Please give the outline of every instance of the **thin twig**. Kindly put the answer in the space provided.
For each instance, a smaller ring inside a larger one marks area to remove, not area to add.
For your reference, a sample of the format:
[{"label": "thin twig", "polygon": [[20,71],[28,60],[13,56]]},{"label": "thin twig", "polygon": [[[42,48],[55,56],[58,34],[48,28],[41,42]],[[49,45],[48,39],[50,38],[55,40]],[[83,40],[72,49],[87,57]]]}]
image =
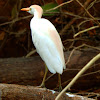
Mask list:
[{"label": "thin twig", "polygon": [[[77,18],[74,19],[84,19],[88,20],[92,20],[94,19],[84,16],[85,17],[78,15],[74,14],[70,12],[66,11],[67,12],[44,12],[44,14],[53,14],[51,13],[56,14],[62,14],[69,15]],[[95,17],[96,20],[100,20],[100,18],[99,17]]]},{"label": "thin twig", "polygon": [[93,6],[96,2],[98,0],[95,0],[91,3],[90,4],[87,8],[87,10],[88,10],[93,7]]},{"label": "thin twig", "polygon": [[92,60],[85,65],[82,69],[73,79],[60,93],[56,98],[55,100],[59,100],[63,93],[65,93],[65,91],[71,87],[82,74],[94,63],[99,59],[100,59],[100,52],[99,54],[95,56]]},{"label": "thin twig", "polygon": [[97,28],[99,28],[99,26],[94,26],[89,28],[88,28],[84,30],[80,31],[74,35],[74,38],[80,34],[91,30]]},{"label": "thin twig", "polygon": [[26,58],[29,57],[35,53],[36,53],[36,50],[33,50],[30,52],[25,56]]},{"label": "thin twig", "polygon": [[[100,73],[100,70],[99,70],[85,74],[84,74],[79,77],[82,77],[92,75],[98,73]],[[61,84],[63,86],[68,83],[68,82],[72,80],[72,78],[68,80]],[[72,70],[71,68],[70,70]],[[76,70],[78,70],[77,68]],[[74,70],[74,69],[73,68],[73,70]]]},{"label": "thin twig", "polygon": [[58,8],[59,8],[64,5],[72,2],[73,1],[75,0],[70,0],[68,1],[63,3],[51,9],[45,11],[48,11],[46,12],[54,10]]},{"label": "thin twig", "polygon": [[0,24],[0,26],[1,26],[13,23],[20,20],[29,18],[33,16],[34,15],[30,15],[28,16],[17,18],[11,21]]},{"label": "thin twig", "polygon": [[[85,74],[84,74],[79,77],[82,77],[90,75],[95,74],[100,72],[100,70],[99,70]],[[72,69],[66,68],[68,69],[64,70],[64,72],[67,71],[74,71],[72,70],[76,71],[80,71],[82,69]],[[66,81],[61,84],[63,86],[68,83],[68,82],[72,80],[72,78]],[[99,64],[100,64],[99,62],[98,64],[96,64],[90,68],[97,66]],[[53,89],[55,90],[59,87],[57,86],[57,87]],[[51,78],[51,77],[50,76],[50,78]]]},{"label": "thin twig", "polygon": [[[100,71],[100,70],[96,70],[98,71],[88,73],[86,74],[81,75],[80,77],[88,76],[94,74],[99,73]],[[72,80],[72,78],[66,81],[61,84],[63,86],[68,83],[68,82]],[[57,88],[56,86],[55,90]],[[71,68],[70,70],[72,70]],[[73,68],[73,70],[74,70],[74,69]],[[76,70],[77,70],[77,69],[76,68]]]},{"label": "thin twig", "polygon": [[86,47],[87,45],[87,47],[95,49],[100,51],[100,48],[99,48],[92,46],[85,44]]},{"label": "thin twig", "polygon": [[98,20],[95,19],[89,12],[81,3],[79,0],[76,0],[79,5],[85,10],[89,17],[91,17],[95,22],[96,23],[99,25],[100,28],[100,22],[99,24]]},{"label": "thin twig", "polygon": [[[64,35],[65,33],[68,29],[76,20],[76,18],[73,18],[68,24],[64,26],[64,28],[60,31],[60,35]],[[91,1],[92,0],[88,0],[84,3],[84,7],[87,7],[88,5]],[[80,9],[80,11],[78,15],[82,15],[84,10],[82,9]],[[81,6],[81,8],[82,8],[82,7]]]},{"label": "thin twig", "polygon": [[79,36],[79,38],[67,39],[62,42],[65,44],[67,42],[77,41],[78,40],[88,41],[90,41],[84,38],[80,38]]},{"label": "thin twig", "polygon": [[79,46],[74,48],[71,52],[66,63],[66,66],[70,61],[71,57],[76,49],[78,49],[86,45],[84,44],[83,44]]},{"label": "thin twig", "polygon": [[83,44],[79,46],[74,48],[71,52],[66,63],[65,64],[67,65],[69,63],[72,56],[75,50],[76,50],[82,47],[87,46],[87,47],[95,49],[100,51],[100,48],[95,47],[85,44]]},{"label": "thin twig", "polygon": [[66,63],[64,64],[66,65],[70,62],[71,56],[72,56],[74,51],[76,50],[74,49],[73,49],[70,54]]},{"label": "thin twig", "polygon": [[78,29],[79,30],[80,30],[80,26],[85,23],[89,21],[92,21],[94,19],[90,20],[85,20],[81,22],[81,23],[77,25]]}]

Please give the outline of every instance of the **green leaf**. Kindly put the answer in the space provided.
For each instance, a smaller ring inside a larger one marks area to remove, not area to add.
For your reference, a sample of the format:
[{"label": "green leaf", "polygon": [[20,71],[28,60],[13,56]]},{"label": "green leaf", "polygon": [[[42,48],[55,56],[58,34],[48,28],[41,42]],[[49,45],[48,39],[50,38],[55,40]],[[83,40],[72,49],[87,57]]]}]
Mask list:
[{"label": "green leaf", "polygon": [[[52,3],[54,2],[46,4],[43,6],[42,7],[44,12],[47,10],[51,9],[57,6],[57,3]],[[59,9],[54,9],[56,10],[47,11],[49,12],[42,14],[45,16],[51,16],[56,15],[54,14],[59,12]]]}]

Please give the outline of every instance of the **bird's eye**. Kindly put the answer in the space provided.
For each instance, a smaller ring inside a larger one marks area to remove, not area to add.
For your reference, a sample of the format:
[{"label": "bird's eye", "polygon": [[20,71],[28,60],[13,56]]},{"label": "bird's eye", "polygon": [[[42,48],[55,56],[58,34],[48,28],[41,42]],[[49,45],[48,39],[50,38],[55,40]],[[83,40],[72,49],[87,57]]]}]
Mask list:
[{"label": "bird's eye", "polygon": [[30,10],[32,9],[31,7]]}]

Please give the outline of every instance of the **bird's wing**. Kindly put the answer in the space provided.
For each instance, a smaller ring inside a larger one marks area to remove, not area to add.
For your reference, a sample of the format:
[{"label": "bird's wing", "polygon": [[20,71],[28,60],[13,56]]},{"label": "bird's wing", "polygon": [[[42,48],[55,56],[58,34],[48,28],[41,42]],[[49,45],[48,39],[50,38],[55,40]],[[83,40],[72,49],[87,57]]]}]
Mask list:
[{"label": "bird's wing", "polygon": [[[49,26],[48,24],[49,28],[48,26],[48,32],[47,33],[49,36],[51,40],[52,42],[53,40],[54,45],[55,45],[57,50],[58,50],[60,57],[62,60],[63,64],[66,64],[65,63],[63,49],[63,45],[60,37],[56,29],[53,24],[49,21],[47,19]],[[65,66],[66,65],[64,65],[64,66]]]}]

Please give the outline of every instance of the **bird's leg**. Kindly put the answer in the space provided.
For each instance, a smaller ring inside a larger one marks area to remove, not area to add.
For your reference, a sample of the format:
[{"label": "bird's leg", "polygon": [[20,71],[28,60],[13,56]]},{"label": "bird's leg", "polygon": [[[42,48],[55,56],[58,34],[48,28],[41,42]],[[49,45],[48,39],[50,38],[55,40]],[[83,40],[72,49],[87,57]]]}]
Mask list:
[{"label": "bird's leg", "polygon": [[60,92],[62,89],[61,82],[61,78],[60,74],[58,74],[58,78],[59,90]]},{"label": "bird's leg", "polygon": [[40,87],[45,87],[45,81],[48,70],[47,66],[46,65],[45,63],[45,72],[42,83],[41,83]]}]

